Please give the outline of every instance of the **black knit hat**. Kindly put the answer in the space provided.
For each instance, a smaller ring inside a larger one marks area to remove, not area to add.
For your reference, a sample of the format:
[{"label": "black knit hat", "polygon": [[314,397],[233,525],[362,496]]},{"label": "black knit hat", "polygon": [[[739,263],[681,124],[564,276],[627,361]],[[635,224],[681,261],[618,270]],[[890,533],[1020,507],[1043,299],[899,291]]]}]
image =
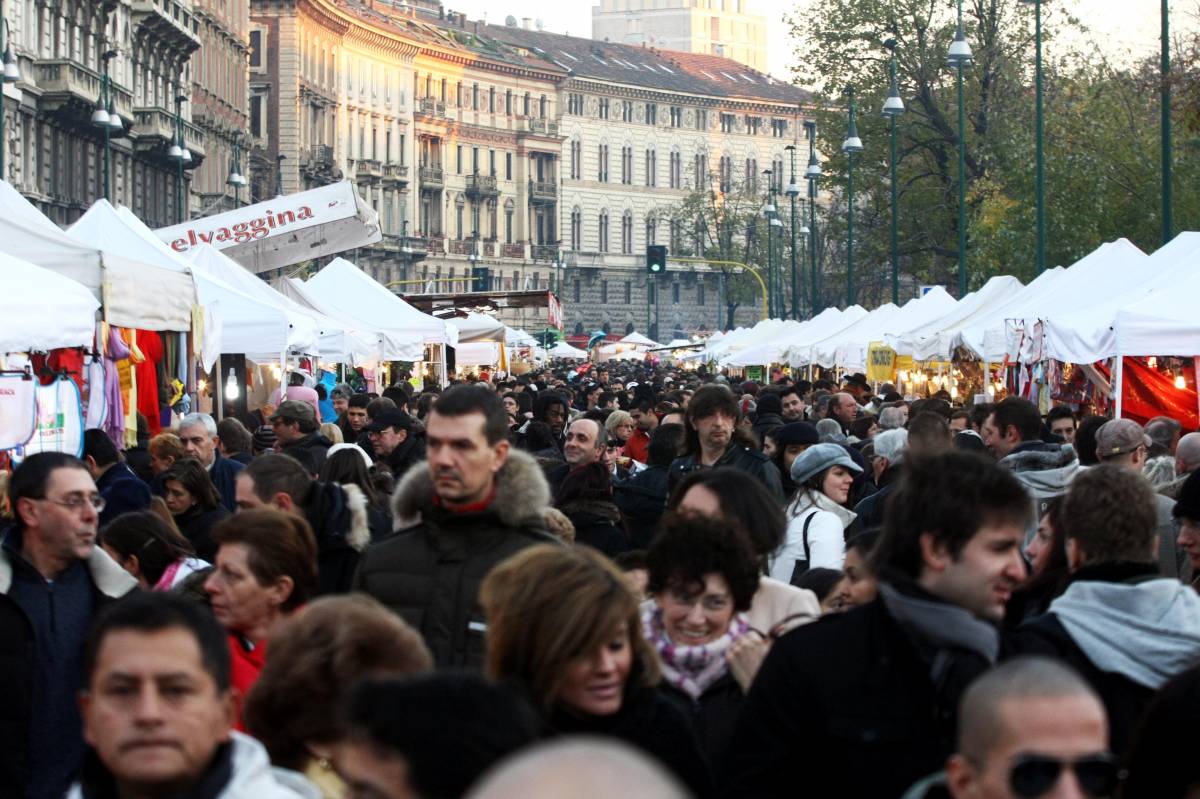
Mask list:
[{"label": "black knit hat", "polygon": [[1194,471],[1184,482],[1178,491],[1173,512],[1174,518],[1183,518],[1200,522],[1200,471]]},{"label": "black knit hat", "polygon": [[272,451],[276,441],[276,435],[272,426],[268,425],[262,425],[256,428],[252,436],[252,447],[255,454]]}]

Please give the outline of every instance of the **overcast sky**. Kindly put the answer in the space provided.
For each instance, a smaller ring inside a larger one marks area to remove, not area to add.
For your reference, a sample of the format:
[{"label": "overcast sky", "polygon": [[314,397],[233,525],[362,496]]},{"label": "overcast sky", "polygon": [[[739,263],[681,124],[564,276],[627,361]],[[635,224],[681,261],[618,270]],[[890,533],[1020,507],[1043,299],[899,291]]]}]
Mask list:
[{"label": "overcast sky", "polygon": [[[1071,11],[1094,30],[1088,37],[1113,57],[1131,51],[1138,55],[1158,50],[1160,0],[1069,0]],[[442,0],[448,9],[465,12],[471,19],[486,19],[492,23],[502,24],[505,16],[540,18],[548,31],[587,37],[591,36],[591,0],[562,0],[551,4],[543,0]],[[777,77],[787,77],[792,48],[788,41],[788,28],[782,24],[773,24],[787,13],[806,4],[806,0],[751,0],[752,5],[771,22],[769,48],[770,71]],[[1172,29],[1196,29],[1198,23],[1194,13],[1200,0],[1172,0]]]}]

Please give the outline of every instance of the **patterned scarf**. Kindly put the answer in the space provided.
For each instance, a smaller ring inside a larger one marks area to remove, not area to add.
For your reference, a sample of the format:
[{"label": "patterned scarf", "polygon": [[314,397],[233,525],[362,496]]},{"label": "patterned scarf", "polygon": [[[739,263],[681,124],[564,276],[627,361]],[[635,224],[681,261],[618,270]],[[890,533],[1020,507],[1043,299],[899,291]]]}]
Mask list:
[{"label": "patterned scarf", "polygon": [[735,613],[726,632],[712,641],[701,645],[681,645],[671,640],[663,625],[661,609],[654,603],[646,603],[647,607],[642,612],[643,627],[646,638],[659,654],[665,679],[673,686],[696,700],[727,671],[725,655],[734,641],[749,630],[749,623],[744,613]]}]

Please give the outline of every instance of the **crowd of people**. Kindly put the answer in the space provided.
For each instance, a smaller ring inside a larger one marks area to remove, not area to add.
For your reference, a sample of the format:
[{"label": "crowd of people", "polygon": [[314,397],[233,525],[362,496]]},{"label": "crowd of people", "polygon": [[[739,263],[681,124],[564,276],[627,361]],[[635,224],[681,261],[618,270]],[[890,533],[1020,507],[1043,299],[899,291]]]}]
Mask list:
[{"label": "crowd of people", "polygon": [[0,796],[34,799],[418,799],[548,797],[783,797],[792,795],[976,799],[1200,797],[1200,770],[1184,748],[1200,703],[1200,435],[1163,416],[1140,424],[1012,398],[960,408],[946,394],[909,399],[860,375],[811,381],[776,374],[763,386],[710,371],[628,363],[548,366],[523,375],[462,379],[441,390],[401,380],[375,397],[342,384],[318,394],[295,380],[270,405],[240,419],[195,413],[124,452],[102,430],[86,430],[82,458],[51,452],[29,456],[4,480],[0,546]]}]

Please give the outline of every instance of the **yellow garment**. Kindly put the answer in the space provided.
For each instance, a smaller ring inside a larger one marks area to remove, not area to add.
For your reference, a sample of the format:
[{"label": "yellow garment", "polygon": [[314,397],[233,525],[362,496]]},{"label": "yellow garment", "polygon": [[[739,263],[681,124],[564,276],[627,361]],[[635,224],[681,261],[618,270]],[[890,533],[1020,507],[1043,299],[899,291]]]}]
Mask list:
[{"label": "yellow garment", "polygon": [[317,758],[311,758],[306,765],[303,774],[319,791],[324,799],[343,799],[346,792],[346,785],[329,765],[323,765]]},{"label": "yellow garment", "polygon": [[136,336],[134,330],[126,328],[120,330],[120,334],[130,350],[131,354],[130,358],[118,362],[118,368],[121,380],[123,398],[126,398],[126,385],[128,384],[127,400],[124,406],[126,410],[124,438],[125,449],[137,447],[137,390],[136,371],[131,367],[144,361],[145,357],[136,344]]}]

